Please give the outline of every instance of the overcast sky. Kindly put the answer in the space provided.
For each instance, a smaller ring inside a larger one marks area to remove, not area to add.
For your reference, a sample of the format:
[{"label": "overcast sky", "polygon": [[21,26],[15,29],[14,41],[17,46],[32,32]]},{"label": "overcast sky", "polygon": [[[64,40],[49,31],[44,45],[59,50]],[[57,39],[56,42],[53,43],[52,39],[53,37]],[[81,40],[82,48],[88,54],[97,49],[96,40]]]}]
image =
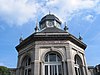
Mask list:
[{"label": "overcast sky", "polygon": [[57,16],[62,22],[62,24],[61,28],[63,29],[64,25],[64,22],[66,22],[69,28],[69,32],[75,36],[78,37],[80,33],[83,38],[83,41],[86,45],[87,43],[87,49],[85,50],[85,54],[87,62],[87,65],[91,65],[96,66],[94,65],[100,64],[100,24],[100,0],[0,0],[0,65],[3,65],[9,67],[16,67],[17,63],[17,52],[15,48],[19,43],[19,40],[20,36],[23,36],[24,40],[26,38],[33,33],[34,33],[34,29],[36,24],[37,18],[39,22],[41,18],[45,15],[49,13],[49,11],[53,14]]}]

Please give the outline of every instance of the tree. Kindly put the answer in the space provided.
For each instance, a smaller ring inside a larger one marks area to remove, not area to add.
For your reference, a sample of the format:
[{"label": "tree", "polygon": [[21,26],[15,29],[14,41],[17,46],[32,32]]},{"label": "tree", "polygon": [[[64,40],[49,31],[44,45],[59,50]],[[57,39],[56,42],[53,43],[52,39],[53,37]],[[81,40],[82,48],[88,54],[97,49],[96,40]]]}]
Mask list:
[{"label": "tree", "polygon": [[10,75],[10,72],[8,68],[3,66],[0,66],[0,75]]}]

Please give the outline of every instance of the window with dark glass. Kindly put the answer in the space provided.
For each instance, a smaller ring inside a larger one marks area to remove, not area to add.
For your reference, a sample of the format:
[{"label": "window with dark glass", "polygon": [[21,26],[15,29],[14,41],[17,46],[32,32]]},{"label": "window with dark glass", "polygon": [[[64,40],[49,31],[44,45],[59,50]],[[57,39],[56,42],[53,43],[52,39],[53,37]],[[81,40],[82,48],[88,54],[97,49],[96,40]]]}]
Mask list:
[{"label": "window with dark glass", "polygon": [[74,61],[75,59],[75,71],[76,75],[84,75],[83,72],[82,62],[81,58],[77,55],[76,54]]},{"label": "window with dark glass", "polygon": [[24,75],[31,75],[31,58],[30,57],[26,57],[24,60],[23,64],[24,63],[24,65],[23,65],[24,67]]}]

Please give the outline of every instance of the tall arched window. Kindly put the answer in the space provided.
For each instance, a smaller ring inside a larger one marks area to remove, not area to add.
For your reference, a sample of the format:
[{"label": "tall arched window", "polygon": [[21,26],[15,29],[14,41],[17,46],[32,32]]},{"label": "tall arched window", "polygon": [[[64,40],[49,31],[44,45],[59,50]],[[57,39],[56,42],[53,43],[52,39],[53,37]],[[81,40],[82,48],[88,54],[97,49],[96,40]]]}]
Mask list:
[{"label": "tall arched window", "polygon": [[23,70],[24,73],[22,74],[27,75],[31,75],[31,58],[29,57],[25,57],[23,61],[23,66],[24,70],[23,68],[24,72]]},{"label": "tall arched window", "polygon": [[76,75],[83,75],[83,67],[81,57],[80,59],[79,55],[75,55],[74,62],[75,60],[75,71]]},{"label": "tall arched window", "polygon": [[62,75],[62,67],[61,63],[62,59],[60,55],[59,54],[54,52],[49,52],[51,53],[46,54],[45,58],[44,69],[44,75]]}]

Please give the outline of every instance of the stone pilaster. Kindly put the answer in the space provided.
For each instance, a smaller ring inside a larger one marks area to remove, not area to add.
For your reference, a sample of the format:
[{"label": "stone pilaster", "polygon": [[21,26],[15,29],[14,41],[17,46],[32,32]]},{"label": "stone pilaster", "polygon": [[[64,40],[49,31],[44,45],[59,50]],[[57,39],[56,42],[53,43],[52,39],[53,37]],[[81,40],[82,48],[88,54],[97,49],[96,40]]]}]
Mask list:
[{"label": "stone pilaster", "polygon": [[34,62],[32,62],[31,65],[31,74],[34,75]]},{"label": "stone pilaster", "polygon": [[39,74],[40,70],[39,72],[40,68],[39,70],[40,66],[39,57],[39,48],[37,44],[35,46],[35,54],[34,67],[34,75],[39,75],[40,73]]},{"label": "stone pilaster", "polygon": [[39,75],[40,74],[40,70],[39,72],[40,68],[40,65],[38,61],[35,61],[34,64],[34,75]]},{"label": "stone pilaster", "polygon": [[71,48],[70,47],[70,43],[68,47],[66,47],[66,51],[67,59],[66,57],[67,64],[67,68],[68,72],[67,70],[68,74],[69,75],[75,75],[74,71],[75,73],[74,69],[74,66],[72,58]]},{"label": "stone pilaster", "polygon": [[84,64],[84,74],[87,75],[88,75],[88,70],[85,57],[83,54]]},{"label": "stone pilaster", "polygon": [[62,74],[67,75],[67,73],[65,72],[67,72],[66,68],[66,64],[64,60],[63,65],[63,71],[64,73]]}]

